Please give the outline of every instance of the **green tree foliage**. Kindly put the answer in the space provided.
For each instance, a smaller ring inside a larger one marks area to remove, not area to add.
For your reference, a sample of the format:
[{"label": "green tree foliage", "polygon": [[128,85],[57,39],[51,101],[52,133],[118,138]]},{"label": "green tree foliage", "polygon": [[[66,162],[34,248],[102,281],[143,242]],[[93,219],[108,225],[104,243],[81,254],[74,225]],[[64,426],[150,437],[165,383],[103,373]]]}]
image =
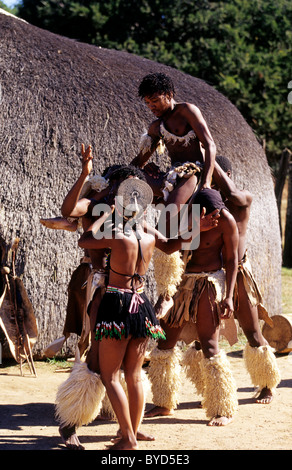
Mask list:
[{"label": "green tree foliage", "polygon": [[102,0],[98,1],[48,0],[22,0],[19,9],[19,15],[31,23],[59,34],[104,47],[125,50],[173,67],[204,80],[219,90],[237,106],[265,146],[270,164],[276,166],[282,151],[286,146],[291,148],[292,130],[292,104],[288,103],[288,85],[292,78],[291,46],[292,42],[292,2],[288,0],[228,0],[220,1],[198,0]]},{"label": "green tree foliage", "polygon": [[0,8],[8,12],[9,13],[15,14],[17,10],[17,8],[16,7],[10,8],[5,4],[6,3],[0,0]]}]

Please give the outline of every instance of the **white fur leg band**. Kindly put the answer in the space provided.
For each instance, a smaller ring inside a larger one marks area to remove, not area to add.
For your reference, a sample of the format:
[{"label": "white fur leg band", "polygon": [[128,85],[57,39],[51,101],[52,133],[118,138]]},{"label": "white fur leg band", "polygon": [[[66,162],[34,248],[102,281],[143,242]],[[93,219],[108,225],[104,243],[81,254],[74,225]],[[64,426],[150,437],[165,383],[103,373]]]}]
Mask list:
[{"label": "white fur leg band", "polygon": [[204,382],[202,373],[201,368],[201,362],[204,356],[202,350],[197,350],[194,346],[189,348],[188,348],[186,352],[184,353],[182,361],[182,365],[185,371],[187,378],[194,384],[199,395],[203,395],[204,387]]},{"label": "white fur leg band", "polygon": [[181,356],[179,349],[175,347],[167,350],[161,350],[156,347],[152,352],[150,358],[150,363],[148,371],[148,375],[150,380],[154,406],[164,407],[170,410],[176,408],[179,402],[179,393],[181,382],[181,368],[180,364]]},{"label": "white fur leg band", "polygon": [[105,389],[99,375],[89,370],[87,364],[80,361],[76,361],[68,378],[59,388],[57,393],[55,406],[56,410],[56,417],[61,426],[74,426],[79,427],[88,424],[94,420],[98,414],[101,406],[101,403],[105,393]]},{"label": "white fur leg band", "polygon": [[168,295],[171,297],[176,293],[178,285],[180,284],[184,270],[184,263],[182,259],[179,251],[175,252],[171,254],[167,254],[156,248],[153,254],[153,258],[154,274],[156,283],[157,293],[159,295]]},{"label": "white fur leg band", "polygon": [[253,385],[261,390],[266,387],[271,390],[275,389],[280,382],[281,378],[280,372],[277,364],[276,359],[271,347],[268,345],[257,347],[251,347],[248,343],[244,350],[244,359],[246,367],[251,377]]},{"label": "white fur leg band", "polygon": [[205,386],[202,404],[206,412],[207,418],[222,417],[232,418],[235,414],[238,408],[237,391],[237,387],[230,368],[229,362],[224,351],[220,351],[218,354],[209,359],[203,358],[201,362]]}]

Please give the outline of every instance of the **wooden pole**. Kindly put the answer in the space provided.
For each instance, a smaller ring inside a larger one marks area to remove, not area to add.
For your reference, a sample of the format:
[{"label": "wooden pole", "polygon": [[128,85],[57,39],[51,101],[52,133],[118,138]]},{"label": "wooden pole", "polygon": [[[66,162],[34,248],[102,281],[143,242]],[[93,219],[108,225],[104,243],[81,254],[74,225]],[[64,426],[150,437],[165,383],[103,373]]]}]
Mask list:
[{"label": "wooden pole", "polygon": [[278,209],[279,217],[279,221],[281,234],[282,236],[281,210],[281,205],[283,189],[285,184],[287,174],[289,169],[289,165],[291,157],[292,152],[288,149],[286,147],[282,153],[278,175],[275,184],[275,193]]}]

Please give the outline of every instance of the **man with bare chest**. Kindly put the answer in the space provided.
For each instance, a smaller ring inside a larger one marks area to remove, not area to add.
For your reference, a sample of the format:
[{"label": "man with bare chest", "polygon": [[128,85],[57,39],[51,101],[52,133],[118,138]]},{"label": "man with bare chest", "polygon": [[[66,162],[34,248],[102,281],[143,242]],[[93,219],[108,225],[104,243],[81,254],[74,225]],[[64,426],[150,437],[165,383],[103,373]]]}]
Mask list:
[{"label": "man with bare chest", "polygon": [[178,103],[174,100],[175,92],[172,80],[167,76],[161,73],[153,73],[144,77],[139,86],[139,95],[144,101],[147,106],[157,118],[150,125],[147,133],[142,136],[139,152],[131,163],[143,168],[156,149],[161,154],[166,147],[173,168],[166,174],[160,173],[154,164],[147,165],[145,169],[148,175],[148,182],[156,195],[163,196],[165,201],[184,204],[193,193],[199,182],[201,187],[210,187],[216,152],[216,146],[201,111],[193,104],[184,102]]},{"label": "man with bare chest", "polygon": [[264,320],[271,325],[271,320],[266,310],[262,304],[262,297],[252,273],[251,267],[246,250],[246,235],[250,214],[250,210],[252,202],[252,194],[246,190],[239,190],[234,183],[231,177],[232,173],[232,166],[230,161],[224,156],[217,156],[213,176],[213,182],[225,198],[225,205],[229,208],[230,212],[234,217],[237,224],[239,235],[238,258],[239,262],[234,301],[235,305],[235,315],[248,340],[244,353],[245,364],[250,374],[253,383],[259,390],[257,401],[259,403],[267,404],[271,402],[274,394],[274,390],[280,381],[280,374],[275,357],[270,347],[262,334],[259,322],[259,319]]},{"label": "man with bare chest", "polygon": [[220,210],[220,216],[217,227],[213,229],[212,233],[201,233],[199,248],[189,251],[184,274],[176,294],[173,298],[174,305],[160,321],[161,325],[166,333],[166,341],[158,343],[158,348],[153,350],[150,362],[149,375],[152,385],[153,400],[155,408],[146,414],[147,417],[171,414],[173,409],[177,406],[180,378],[180,353],[175,346],[180,337],[182,330],[188,325],[195,325],[196,329],[193,340],[199,340],[201,347],[200,351],[190,347],[192,353],[200,355],[196,363],[201,362],[203,378],[200,391],[203,395],[202,403],[211,426],[219,426],[228,424],[232,420],[237,408],[236,386],[226,356],[219,348],[219,327],[222,320],[230,318],[233,312],[233,294],[237,272],[238,232],[235,220],[226,208],[218,191],[207,188],[201,190],[194,196],[192,203],[206,208],[206,214],[215,209]]},{"label": "man with bare chest", "polygon": [[[170,77],[162,73],[152,73],[143,78],[139,87],[138,94],[152,112],[156,118],[150,125],[147,132],[142,136],[138,155],[133,159],[132,163],[144,169],[147,180],[152,189],[157,202],[166,208],[161,210],[160,219],[164,221],[164,227],[160,229],[166,237],[171,236],[171,224],[180,212],[182,205],[187,203],[196,190],[210,187],[215,160],[216,146],[206,122],[199,108],[193,104],[185,102],[176,102],[174,85]],[[157,286],[158,300],[155,308],[159,317],[170,307],[175,290],[181,279],[180,272],[181,259],[178,252],[168,256],[155,249],[153,260],[154,269]],[[171,164],[169,171],[163,172],[153,163],[147,163],[156,150],[158,154],[163,155],[166,148]],[[164,274],[168,273],[168,278],[162,285],[159,273],[163,265]]]}]

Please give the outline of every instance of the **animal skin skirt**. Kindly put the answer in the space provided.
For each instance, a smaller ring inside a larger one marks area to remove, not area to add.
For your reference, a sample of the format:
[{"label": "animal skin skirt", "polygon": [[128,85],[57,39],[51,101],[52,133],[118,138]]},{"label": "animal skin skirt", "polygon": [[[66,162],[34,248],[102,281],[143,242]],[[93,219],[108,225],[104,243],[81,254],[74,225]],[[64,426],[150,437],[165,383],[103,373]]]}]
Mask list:
[{"label": "animal skin skirt", "polygon": [[129,289],[123,289],[112,286],[108,286],[106,291],[101,301],[97,316],[95,338],[97,340],[104,338],[122,339],[122,337],[127,338],[130,334],[133,338],[146,337],[150,337],[156,340],[161,338],[166,339],[165,334],[156,317],[154,309],[146,295],[141,289],[135,292]]}]

